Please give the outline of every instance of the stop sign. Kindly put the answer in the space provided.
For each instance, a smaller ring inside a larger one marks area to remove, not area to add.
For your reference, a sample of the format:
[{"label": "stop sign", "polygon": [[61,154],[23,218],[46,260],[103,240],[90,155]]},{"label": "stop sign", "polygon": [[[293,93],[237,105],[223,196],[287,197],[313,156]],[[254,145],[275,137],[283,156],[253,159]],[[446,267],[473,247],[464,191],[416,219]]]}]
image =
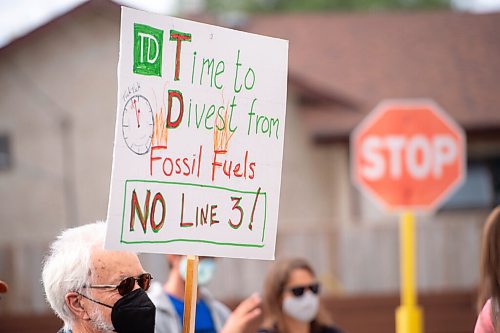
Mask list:
[{"label": "stop sign", "polygon": [[386,210],[434,210],[462,184],[466,172],[465,159],[465,137],[462,129],[432,100],[387,100],[380,103],[355,129],[351,135],[351,168],[353,181],[360,190],[381,203]]}]

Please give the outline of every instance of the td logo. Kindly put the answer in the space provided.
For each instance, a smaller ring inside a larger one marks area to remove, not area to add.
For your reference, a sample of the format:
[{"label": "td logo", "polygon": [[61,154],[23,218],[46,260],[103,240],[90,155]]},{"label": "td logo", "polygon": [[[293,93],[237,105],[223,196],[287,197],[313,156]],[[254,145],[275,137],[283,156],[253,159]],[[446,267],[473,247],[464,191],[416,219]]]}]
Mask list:
[{"label": "td logo", "polygon": [[163,34],[163,30],[157,29],[146,25],[134,23],[134,57],[133,72],[137,74],[148,75],[161,76],[162,54]]}]

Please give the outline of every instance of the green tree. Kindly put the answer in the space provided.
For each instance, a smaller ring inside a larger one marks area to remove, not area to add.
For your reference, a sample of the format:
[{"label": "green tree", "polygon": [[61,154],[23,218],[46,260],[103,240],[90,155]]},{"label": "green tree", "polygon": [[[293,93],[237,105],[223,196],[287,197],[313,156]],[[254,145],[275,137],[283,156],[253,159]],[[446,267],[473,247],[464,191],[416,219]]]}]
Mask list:
[{"label": "green tree", "polygon": [[450,8],[450,0],[207,0],[208,9],[213,12],[241,11],[246,12],[275,12],[298,11],[322,11],[326,10],[347,11],[380,10],[403,9],[425,9],[446,8]]}]

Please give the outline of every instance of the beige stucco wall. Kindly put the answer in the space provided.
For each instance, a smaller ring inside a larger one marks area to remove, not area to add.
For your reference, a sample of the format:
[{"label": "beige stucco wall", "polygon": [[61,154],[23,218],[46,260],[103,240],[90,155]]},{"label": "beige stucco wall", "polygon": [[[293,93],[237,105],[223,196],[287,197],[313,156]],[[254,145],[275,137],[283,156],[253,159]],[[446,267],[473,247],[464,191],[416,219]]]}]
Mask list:
[{"label": "beige stucco wall", "polygon": [[[39,32],[3,51],[0,71],[3,96],[0,101],[1,113],[1,128],[12,135],[14,166],[13,170],[0,174],[3,194],[14,193],[14,196],[4,195],[9,201],[0,203],[2,229],[9,220],[27,222],[10,225],[9,234],[0,235],[6,241],[17,239],[27,234],[27,228],[46,238],[53,235],[61,226],[85,223],[100,218],[105,218],[111,168],[116,98],[116,68],[118,49],[118,20],[88,12],[72,17],[72,22],[65,18],[46,28],[46,32]],[[67,193],[64,188],[64,176],[68,176],[75,191],[77,221],[69,220],[73,215],[66,211]],[[12,212],[15,203],[21,202],[31,192],[35,200],[29,200],[29,209]],[[68,121],[67,134],[62,129],[61,121]],[[70,149],[64,151],[65,143]],[[65,175],[65,167],[69,169]]]},{"label": "beige stucco wall", "polygon": [[115,15],[100,14],[92,11],[83,11],[76,15],[63,18],[7,48],[0,51],[0,132],[10,135],[13,160],[13,169],[0,173],[0,217],[0,271],[2,278],[10,282],[11,292],[4,297],[2,311],[46,311],[40,284],[40,264],[48,245],[64,227],[105,219],[111,167],[116,106],[116,69],[118,50],[119,18]]}]

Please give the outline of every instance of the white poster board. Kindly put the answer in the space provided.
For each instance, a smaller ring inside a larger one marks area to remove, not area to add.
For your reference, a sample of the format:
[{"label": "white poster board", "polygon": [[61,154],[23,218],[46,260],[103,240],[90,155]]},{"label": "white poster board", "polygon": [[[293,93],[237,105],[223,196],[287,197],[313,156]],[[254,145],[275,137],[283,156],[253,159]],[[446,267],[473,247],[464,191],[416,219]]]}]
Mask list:
[{"label": "white poster board", "polygon": [[288,50],[287,41],[130,9],[122,7],[120,54],[118,69],[118,96],[112,176],[107,220],[108,224],[106,248],[140,252],[184,254],[242,258],[273,259],[276,239],[285,123]]}]

